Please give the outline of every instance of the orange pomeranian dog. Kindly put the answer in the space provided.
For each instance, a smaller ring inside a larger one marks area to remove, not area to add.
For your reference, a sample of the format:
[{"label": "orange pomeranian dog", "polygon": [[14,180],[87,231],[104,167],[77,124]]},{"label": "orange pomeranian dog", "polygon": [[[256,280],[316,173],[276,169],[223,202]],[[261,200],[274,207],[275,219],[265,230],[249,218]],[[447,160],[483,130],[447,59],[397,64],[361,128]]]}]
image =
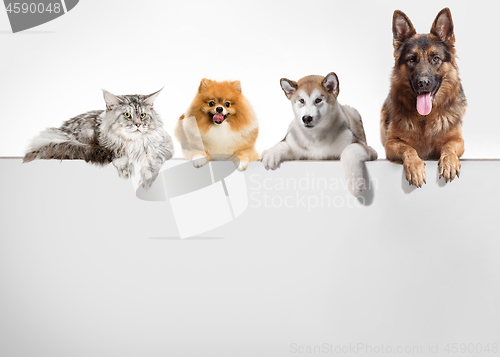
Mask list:
[{"label": "orange pomeranian dog", "polygon": [[242,93],[240,81],[225,81],[219,82],[206,79],[202,79],[195,97],[189,109],[180,117],[175,130],[175,135],[181,144],[183,153],[186,159],[193,162],[194,167],[200,167],[210,161],[212,155],[223,155],[236,162],[240,171],[245,170],[251,161],[257,161],[259,156],[254,147],[258,134],[258,122],[251,106]]}]

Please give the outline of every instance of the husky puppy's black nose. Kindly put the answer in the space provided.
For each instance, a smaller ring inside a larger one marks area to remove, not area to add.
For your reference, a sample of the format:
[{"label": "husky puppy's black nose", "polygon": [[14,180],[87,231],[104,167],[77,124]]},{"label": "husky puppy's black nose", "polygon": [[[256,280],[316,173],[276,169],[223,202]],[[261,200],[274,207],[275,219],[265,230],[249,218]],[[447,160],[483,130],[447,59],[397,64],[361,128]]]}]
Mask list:
[{"label": "husky puppy's black nose", "polygon": [[311,116],[305,115],[307,116],[303,116],[302,119],[303,123],[306,124],[310,124],[312,122],[313,118]]},{"label": "husky puppy's black nose", "polygon": [[222,113],[223,111],[223,107],[222,106],[218,106],[216,109],[217,114],[218,113]]}]

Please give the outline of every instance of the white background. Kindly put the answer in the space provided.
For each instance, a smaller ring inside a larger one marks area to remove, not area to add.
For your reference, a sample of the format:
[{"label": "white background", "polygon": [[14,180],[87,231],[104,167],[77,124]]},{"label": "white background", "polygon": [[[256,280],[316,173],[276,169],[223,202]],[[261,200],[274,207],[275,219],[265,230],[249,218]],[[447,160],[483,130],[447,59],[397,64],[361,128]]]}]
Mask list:
[{"label": "white background", "polygon": [[[363,206],[351,195],[339,180],[343,175],[341,162],[287,162],[277,171],[266,171],[260,163],[251,163],[245,172],[235,172],[246,179],[250,204],[244,214],[225,225],[195,237],[180,240],[170,203],[137,200],[131,182],[119,179],[112,165],[99,169],[80,161],[38,161],[23,166],[20,160],[1,159],[0,168],[0,188],[0,357],[312,357],[357,356],[396,357],[497,357],[500,346],[500,241],[498,237],[498,190],[494,190],[500,171],[498,161],[463,161],[463,176],[449,184],[437,180],[437,162],[427,162],[428,183],[421,190],[408,186],[400,165],[374,161],[366,164],[372,189]],[[390,347],[393,353],[347,350],[343,353],[300,353],[293,347],[325,344],[339,346],[367,344],[373,348]],[[188,165],[187,180],[202,171]],[[192,216],[192,225],[201,223],[197,215]],[[206,215],[219,215],[221,210],[211,210]],[[164,167],[172,167],[176,161],[168,161]],[[154,185],[161,185],[161,175]]]},{"label": "white background", "polygon": [[[393,11],[400,8],[409,16],[418,31],[427,34],[437,13],[444,7],[450,7],[455,25],[460,71],[469,104],[464,126],[465,158],[500,158],[499,119],[496,110],[496,84],[500,82],[498,69],[497,16],[489,1],[302,1],[165,1],[83,0],[64,17],[19,34],[12,34],[5,11],[0,11],[0,40],[2,51],[0,62],[0,90],[1,106],[0,156],[21,156],[33,136],[46,127],[60,125],[62,121],[89,110],[105,108],[100,89],[104,88],[116,94],[150,93],[166,85],[156,105],[171,134],[179,116],[187,109],[196,91],[201,78],[241,80],[244,93],[255,107],[261,126],[258,149],[263,150],[281,140],[292,117],[290,105],[278,84],[281,77],[297,80],[306,75],[336,72],[340,80],[340,102],[356,107],[363,116],[368,142],[384,157],[379,131],[379,112],[389,89],[389,76],[393,65],[391,24]],[[178,143],[176,156],[181,157]]]}]

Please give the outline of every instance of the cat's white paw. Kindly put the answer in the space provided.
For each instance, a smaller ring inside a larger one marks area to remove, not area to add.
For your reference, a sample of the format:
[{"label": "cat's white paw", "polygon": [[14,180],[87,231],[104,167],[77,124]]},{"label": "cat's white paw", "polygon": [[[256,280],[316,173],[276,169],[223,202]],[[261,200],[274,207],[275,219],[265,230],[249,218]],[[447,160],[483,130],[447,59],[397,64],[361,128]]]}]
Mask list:
[{"label": "cat's white paw", "polygon": [[134,167],[133,164],[129,163],[127,158],[125,157],[121,157],[116,159],[112,162],[113,164],[116,168],[118,172],[119,177],[123,179],[128,179],[133,176],[134,171]]},{"label": "cat's white paw", "polygon": [[143,169],[142,171],[141,169],[141,179],[139,185],[144,189],[149,189],[157,177],[158,176],[157,172],[156,174],[147,169]]},{"label": "cat's white paw", "polygon": [[133,174],[134,168],[133,170],[133,165],[125,165],[127,166],[117,167],[116,166],[118,173],[119,177],[123,179],[128,179],[133,176]]},{"label": "cat's white paw", "polygon": [[279,151],[277,150],[268,150],[262,154],[262,156],[261,160],[263,164],[266,169],[267,170],[271,169],[274,170],[278,168],[281,162],[281,155]]},{"label": "cat's white paw", "polygon": [[207,157],[208,156],[202,155],[194,155],[192,159],[193,166],[197,168],[201,167],[207,163],[208,162]]}]

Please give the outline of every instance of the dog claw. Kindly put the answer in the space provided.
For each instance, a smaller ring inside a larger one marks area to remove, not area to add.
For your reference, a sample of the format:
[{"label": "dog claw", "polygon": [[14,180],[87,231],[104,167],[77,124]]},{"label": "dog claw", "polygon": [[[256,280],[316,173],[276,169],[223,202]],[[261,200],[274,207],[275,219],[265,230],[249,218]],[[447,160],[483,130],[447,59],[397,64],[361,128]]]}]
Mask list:
[{"label": "dog claw", "polygon": [[426,184],[426,180],[425,179],[423,180],[424,184]]}]

